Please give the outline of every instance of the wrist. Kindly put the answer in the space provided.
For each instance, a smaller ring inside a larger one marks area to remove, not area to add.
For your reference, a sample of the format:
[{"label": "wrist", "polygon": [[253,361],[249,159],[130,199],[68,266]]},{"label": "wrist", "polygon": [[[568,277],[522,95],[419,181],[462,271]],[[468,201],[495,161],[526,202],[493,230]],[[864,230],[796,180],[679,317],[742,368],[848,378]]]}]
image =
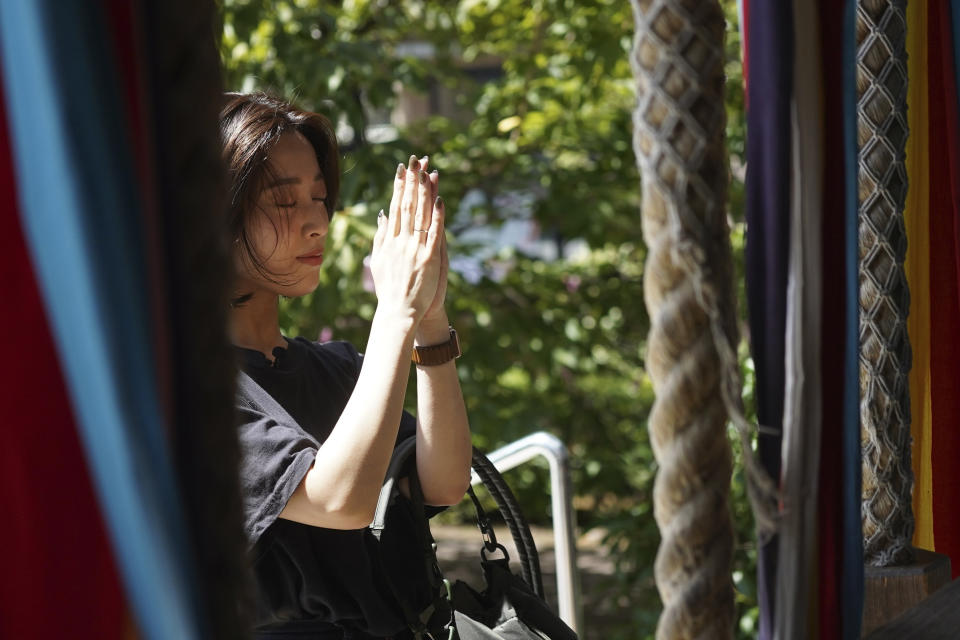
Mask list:
[{"label": "wrist", "polygon": [[371,330],[376,329],[396,336],[401,338],[405,341],[413,338],[418,326],[418,320],[409,314],[391,311],[378,306],[374,314],[371,325]]},{"label": "wrist", "polygon": [[445,312],[423,318],[417,327],[415,337],[415,345],[420,346],[429,346],[447,342],[450,336],[450,322]]},{"label": "wrist", "polygon": [[449,327],[446,341],[430,345],[414,346],[411,359],[418,367],[418,371],[423,367],[437,367],[441,365],[452,364],[455,359],[460,357],[462,353],[458,335],[453,328]]}]

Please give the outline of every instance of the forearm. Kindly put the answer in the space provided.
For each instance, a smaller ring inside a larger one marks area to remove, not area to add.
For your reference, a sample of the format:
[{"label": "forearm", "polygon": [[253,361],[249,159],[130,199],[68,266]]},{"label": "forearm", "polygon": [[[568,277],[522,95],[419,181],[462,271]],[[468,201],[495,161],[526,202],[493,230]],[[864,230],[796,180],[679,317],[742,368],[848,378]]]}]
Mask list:
[{"label": "forearm", "polygon": [[[398,165],[389,216],[378,215],[370,264],[378,302],[363,365],[351,397],[329,437],[318,452],[313,465],[288,502],[281,516],[309,524],[347,529],[366,525],[373,513],[388,464],[392,454],[400,421],[414,339],[438,299],[441,305],[445,291],[444,206],[436,195],[437,174],[426,175],[415,156],[411,156],[408,168]],[[449,381],[437,380],[435,391],[426,391],[430,399],[424,408],[431,425],[452,412],[438,399],[442,393],[448,393]],[[450,439],[437,428],[417,429],[427,452],[450,450]],[[439,477],[434,454],[424,468],[430,478]],[[433,499],[433,480],[424,483],[425,494]],[[424,386],[430,387],[436,374],[430,375]]]},{"label": "forearm", "polygon": [[362,368],[352,395],[329,437],[318,451],[314,465],[307,477],[305,487],[310,503],[324,505],[327,509],[365,520],[367,512],[372,514],[393,450],[401,416],[409,369],[414,335],[414,322],[383,315],[378,312],[373,321]]},{"label": "forearm", "polygon": [[[468,420],[454,359],[444,364],[431,366],[417,366],[417,404],[418,422],[417,467],[426,502],[435,505],[455,504],[462,498],[469,484],[472,449]],[[416,344],[425,346],[442,343],[449,339],[448,319],[444,317],[425,320],[417,331]]]}]

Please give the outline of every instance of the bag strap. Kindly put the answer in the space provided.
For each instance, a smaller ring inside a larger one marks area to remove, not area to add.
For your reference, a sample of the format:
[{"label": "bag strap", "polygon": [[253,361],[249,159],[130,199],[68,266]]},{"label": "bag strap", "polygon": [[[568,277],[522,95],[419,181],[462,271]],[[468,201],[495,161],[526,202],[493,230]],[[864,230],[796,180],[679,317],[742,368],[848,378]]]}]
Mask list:
[{"label": "bag strap", "polygon": [[[375,538],[379,541],[385,528],[388,509],[393,496],[398,489],[396,485],[410,459],[415,454],[416,436],[410,436],[395,447],[378,500],[373,520],[368,527]],[[425,513],[425,501],[417,473],[415,469],[412,473],[408,473],[410,501],[417,515],[414,519],[419,539],[423,542],[422,552],[427,563],[428,574],[431,578],[431,586],[435,588],[440,586],[441,580],[433,580],[434,572],[439,576],[439,566],[437,562],[434,542]]]},{"label": "bag strap", "polygon": [[[437,560],[434,541],[424,512],[425,502],[418,476],[415,470],[407,475],[409,480],[410,500],[417,515],[414,519],[419,539],[423,541],[423,554],[430,586],[435,592],[434,600],[427,608],[419,612],[414,611],[407,602],[402,586],[395,584],[388,572],[384,577],[387,586],[402,610],[408,627],[416,639],[435,637],[428,632],[434,621],[447,625],[452,639],[452,609],[449,605],[450,597],[449,583],[442,578]],[[386,525],[388,507],[397,489],[396,485],[408,463],[415,453],[416,438],[412,436],[402,441],[395,447],[378,500],[373,520],[368,528],[375,539],[380,540]]]},{"label": "bag strap", "polygon": [[[382,534],[385,524],[387,511],[394,488],[401,475],[403,470],[411,456],[415,453],[416,437],[410,437],[405,439],[399,444],[394,449],[378,499],[373,520],[369,526],[372,534],[379,540]],[[423,505],[422,491],[418,491],[419,495],[415,495],[411,486],[411,500],[417,507],[422,509]],[[419,482],[416,486],[419,490]]]},{"label": "bag strap", "polygon": [[486,553],[499,550],[502,552],[504,559],[509,560],[508,553],[504,546],[498,543],[494,528],[473,489],[471,485],[466,491],[471,500],[477,515],[477,525],[481,533],[483,539],[484,545],[481,551],[481,555],[484,561],[486,561]]}]

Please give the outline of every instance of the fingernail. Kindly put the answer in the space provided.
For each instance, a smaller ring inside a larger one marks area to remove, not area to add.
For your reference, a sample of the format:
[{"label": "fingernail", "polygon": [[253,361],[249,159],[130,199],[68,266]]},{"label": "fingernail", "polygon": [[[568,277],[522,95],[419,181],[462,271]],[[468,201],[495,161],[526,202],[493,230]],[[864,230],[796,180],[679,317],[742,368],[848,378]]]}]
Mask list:
[{"label": "fingernail", "polygon": [[435,168],[431,173],[430,175],[434,177],[438,176],[438,172]]},{"label": "fingernail", "polygon": [[381,209],[378,213],[378,222],[383,218],[385,214],[383,209]]},{"label": "fingernail", "polygon": [[397,169],[396,177],[400,178],[404,175],[405,166],[403,163],[399,163]]},{"label": "fingernail", "polygon": [[441,208],[444,206],[444,202],[441,196],[436,197],[435,206],[437,208]]},{"label": "fingernail", "polygon": [[426,184],[428,179],[427,173],[421,170],[420,169],[419,174],[418,173],[421,184]]},{"label": "fingernail", "polygon": [[419,169],[419,162],[416,157],[415,155],[411,155],[409,161],[409,168],[414,171]]},{"label": "fingernail", "polygon": [[426,165],[429,159],[429,157],[430,156],[426,155],[421,159],[421,164]]}]

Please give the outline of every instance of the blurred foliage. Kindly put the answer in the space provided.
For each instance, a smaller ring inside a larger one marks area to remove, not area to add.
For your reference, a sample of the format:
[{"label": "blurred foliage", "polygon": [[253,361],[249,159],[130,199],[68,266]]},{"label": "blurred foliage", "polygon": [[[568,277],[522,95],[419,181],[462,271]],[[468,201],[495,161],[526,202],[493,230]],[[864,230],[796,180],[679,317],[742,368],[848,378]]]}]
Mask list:
[{"label": "blurred foliage", "polygon": [[[221,48],[228,88],[241,91],[270,90],[327,115],[338,124],[343,164],[342,206],[332,222],[321,286],[311,295],[281,302],[281,326],[288,335],[350,340],[363,349],[376,302],[364,272],[378,209],[387,207],[395,166],[412,154],[429,153],[452,217],[448,224],[451,255],[473,258],[451,274],[447,309],[465,348],[458,367],[476,444],[488,451],[540,429],[557,434],[571,448],[579,526],[602,529],[618,566],[604,600],[620,612],[624,628],[604,631],[611,638],[652,637],[660,605],[651,573],[659,536],[652,514],[652,489],[656,468],[645,426],[654,395],[643,362],[649,322],[643,301],[642,275],[645,251],[640,232],[640,183],[631,143],[634,85],[628,58],[634,21],[629,2],[606,0],[314,1],[220,0],[223,29]],[[745,128],[736,3],[724,0],[729,26],[726,46],[728,138],[733,178],[730,191],[732,236],[738,266],[740,309],[743,314],[743,168]],[[734,574],[742,637],[752,637],[756,621],[755,544],[742,470],[738,464],[732,483],[732,509],[738,537]],[[434,93],[439,86],[456,97],[456,114],[410,123],[391,141],[371,141],[371,115],[394,109],[401,89]],[[531,520],[546,523],[549,512],[547,466],[534,464],[506,475]],[[530,217],[559,257],[551,261],[514,247],[496,248],[489,240],[499,225]],[[750,406],[752,371],[746,348],[741,349]],[[413,43],[430,44],[433,55],[416,57]]]}]

